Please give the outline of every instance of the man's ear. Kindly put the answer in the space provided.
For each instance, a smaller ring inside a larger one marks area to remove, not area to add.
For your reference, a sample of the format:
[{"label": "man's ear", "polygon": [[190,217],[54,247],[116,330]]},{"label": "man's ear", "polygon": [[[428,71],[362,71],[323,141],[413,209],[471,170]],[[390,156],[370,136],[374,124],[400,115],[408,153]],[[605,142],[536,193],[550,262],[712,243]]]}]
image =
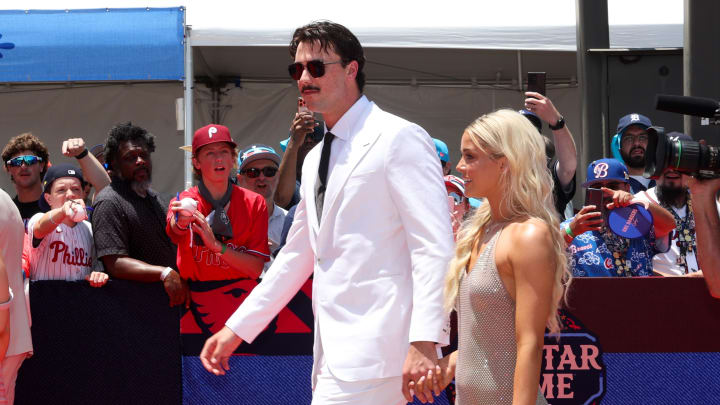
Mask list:
[{"label": "man's ear", "polygon": [[50,202],[50,198],[51,198],[50,194],[43,192],[43,197],[49,206],[50,204],[51,206]]},{"label": "man's ear", "polygon": [[346,72],[349,77],[350,75],[353,80],[354,80],[357,75],[358,71],[358,65],[357,61],[354,60],[347,64],[346,66]]}]

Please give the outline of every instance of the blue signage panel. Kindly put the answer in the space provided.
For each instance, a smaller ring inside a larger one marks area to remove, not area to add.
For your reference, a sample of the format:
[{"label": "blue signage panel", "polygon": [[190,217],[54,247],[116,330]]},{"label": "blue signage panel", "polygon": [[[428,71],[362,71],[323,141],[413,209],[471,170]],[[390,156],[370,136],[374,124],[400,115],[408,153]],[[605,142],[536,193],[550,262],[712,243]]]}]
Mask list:
[{"label": "blue signage panel", "polygon": [[0,82],[61,82],[74,81],[183,80],[184,34],[184,8],[177,8],[139,9],[33,10],[0,10]]}]

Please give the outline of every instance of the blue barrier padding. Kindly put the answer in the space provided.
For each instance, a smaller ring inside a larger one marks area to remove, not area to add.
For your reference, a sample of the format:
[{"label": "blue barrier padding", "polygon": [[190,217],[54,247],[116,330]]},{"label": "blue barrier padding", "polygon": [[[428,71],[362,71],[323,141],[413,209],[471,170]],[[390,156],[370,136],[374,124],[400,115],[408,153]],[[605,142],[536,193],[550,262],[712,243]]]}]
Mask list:
[{"label": "blue barrier padding", "polygon": [[[656,405],[699,404],[716,404],[720,402],[720,353],[605,353],[603,357],[607,370],[607,389],[602,404],[652,404]],[[657,336],[658,339],[671,339],[671,336]]]},{"label": "blue barrier padding", "polygon": [[184,8],[170,8],[144,9],[29,10],[0,10],[0,82],[51,82],[82,81],[148,80],[182,80],[184,75],[184,29],[183,25]]}]

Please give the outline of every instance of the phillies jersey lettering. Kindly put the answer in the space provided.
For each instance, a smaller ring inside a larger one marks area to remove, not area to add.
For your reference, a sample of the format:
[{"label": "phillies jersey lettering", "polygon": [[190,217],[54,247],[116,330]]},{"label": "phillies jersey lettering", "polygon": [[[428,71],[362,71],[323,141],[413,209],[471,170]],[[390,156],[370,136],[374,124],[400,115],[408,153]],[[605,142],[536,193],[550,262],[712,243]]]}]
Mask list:
[{"label": "phillies jersey lettering", "polygon": [[90,266],[92,262],[90,254],[83,248],[75,248],[71,254],[68,250],[68,245],[61,241],[55,241],[50,244],[49,248],[53,255],[51,261],[54,263],[58,261],[59,257],[62,257],[62,263],[67,265]]}]

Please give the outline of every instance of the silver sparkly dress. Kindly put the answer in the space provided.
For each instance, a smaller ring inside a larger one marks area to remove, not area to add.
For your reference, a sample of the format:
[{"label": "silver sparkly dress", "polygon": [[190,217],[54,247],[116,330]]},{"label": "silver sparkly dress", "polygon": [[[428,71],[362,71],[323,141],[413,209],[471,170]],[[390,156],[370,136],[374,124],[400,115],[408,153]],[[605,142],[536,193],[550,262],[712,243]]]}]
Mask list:
[{"label": "silver sparkly dress", "polygon": [[[464,272],[461,276],[457,305],[459,331],[458,356],[455,373],[458,405],[490,405],[511,404],[513,397],[513,382],[516,359],[515,322],[515,303],[508,294],[499,276],[495,262],[495,245],[501,232],[497,231],[478,258],[474,266],[468,274]],[[537,404],[547,404],[538,386]]]}]

